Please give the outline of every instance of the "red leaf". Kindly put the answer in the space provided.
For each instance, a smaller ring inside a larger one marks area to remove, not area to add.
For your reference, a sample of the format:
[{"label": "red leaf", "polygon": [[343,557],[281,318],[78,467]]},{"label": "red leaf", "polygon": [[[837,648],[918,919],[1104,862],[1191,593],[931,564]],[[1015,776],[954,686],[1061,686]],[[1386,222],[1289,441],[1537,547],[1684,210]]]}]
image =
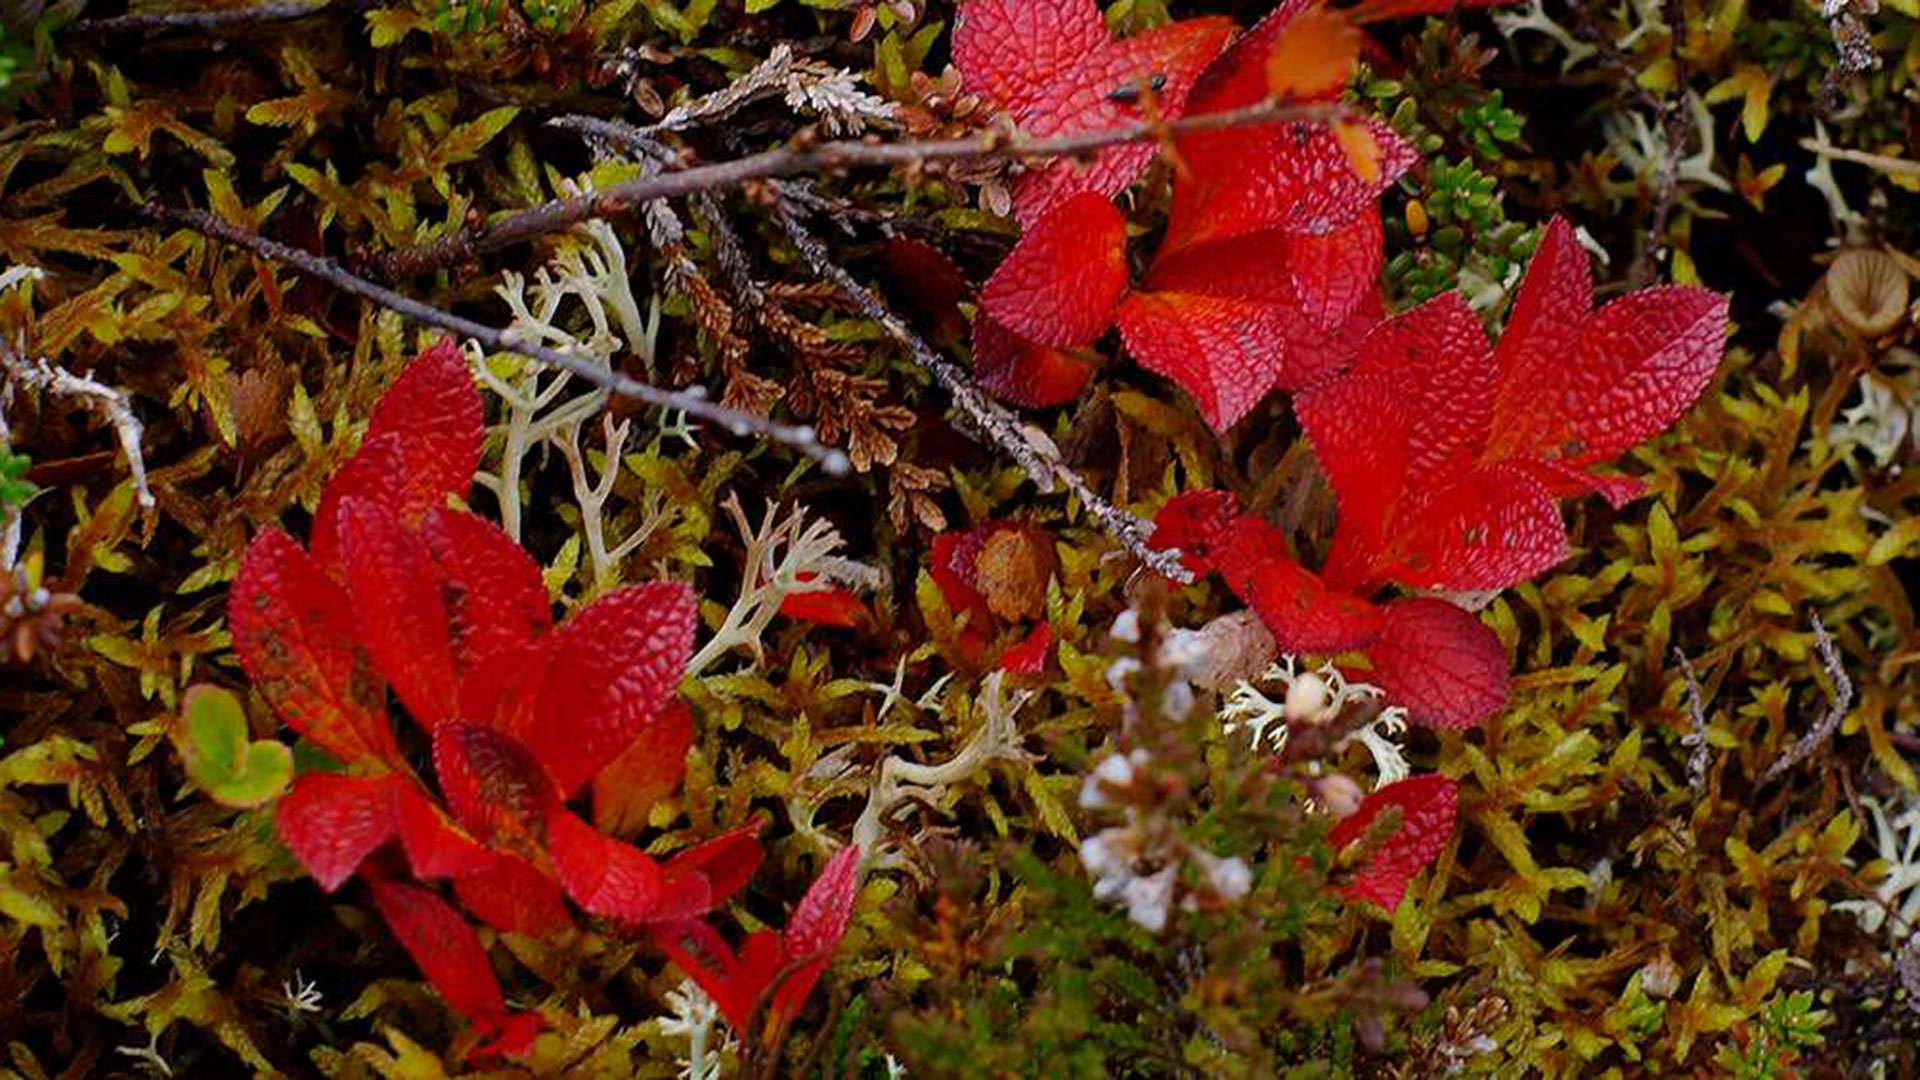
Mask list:
[{"label": "red leaf", "polygon": [[725,902],[749,881],[762,860],[764,852],[757,838],[762,822],[755,821],[678,853],[669,859],[664,867],[665,881],[662,906],[655,918],[665,921],[695,917]]},{"label": "red leaf", "polygon": [[[1197,76],[1231,36],[1232,24],[1223,18],[1188,19],[1149,30],[1122,41],[1109,41],[1095,0],[965,0],[953,35],[953,56],[970,92],[978,93],[1006,111],[1024,133],[1039,138],[1112,128],[1144,119],[1143,98],[1154,97],[1160,118],[1179,117]],[[1156,148],[1143,144],[1106,148],[1087,167],[1063,159],[1021,179],[1014,191],[1016,216],[1029,229],[1047,211],[1082,191],[1110,197],[1130,184],[1153,158]]]},{"label": "red leaf", "polygon": [[835,854],[796,907],[781,938],[782,966],[808,961],[786,977],[776,992],[772,1006],[776,1024],[784,1024],[796,1014],[824,970],[845,933],[853,911],[861,853],[859,848],[849,845]]},{"label": "red leaf", "polygon": [[1357,589],[1381,579],[1392,546],[1400,559],[1430,558],[1432,553],[1407,549],[1408,505],[1437,486],[1454,481],[1470,467],[1486,437],[1490,416],[1491,354],[1476,317],[1458,294],[1446,293],[1379,326],[1366,339],[1348,373],[1297,394],[1294,407],[1339,504],[1340,524],[1325,572],[1329,582]]},{"label": "red leaf", "polygon": [[1330,654],[1368,645],[1379,635],[1383,623],[1380,610],[1356,595],[1329,589],[1319,578],[1299,566],[1287,553],[1285,538],[1276,528],[1254,517],[1237,520],[1221,549],[1215,564],[1231,590],[1257,612],[1284,652]]},{"label": "red leaf", "polygon": [[976,626],[992,619],[986,599],[977,588],[977,562],[990,534],[998,528],[998,523],[987,522],[959,531],[951,531],[935,535],[932,546],[932,556],[929,572],[949,607],[956,616],[965,613],[972,613]]},{"label": "red leaf", "polygon": [[1495,353],[1498,387],[1494,410],[1499,416],[1518,416],[1537,405],[1542,391],[1564,367],[1572,343],[1577,342],[1594,306],[1589,257],[1566,219],[1556,216],[1545,227],[1516,293]]},{"label": "red leaf", "polygon": [[1154,550],[1177,549],[1181,551],[1183,563],[1196,575],[1210,574],[1215,568],[1215,554],[1239,515],[1238,502],[1230,493],[1216,490],[1198,490],[1177,495],[1164,504],[1153,520],[1154,529],[1148,543]]},{"label": "red leaf", "polygon": [[551,608],[538,565],[502,529],[476,515],[454,511],[436,511],[428,515],[421,528],[441,574],[442,600],[452,641],[452,657],[462,675],[471,672],[484,659],[501,657],[548,633],[552,627]]},{"label": "red leaf", "polygon": [[389,433],[368,438],[354,455],[348,459],[328,482],[315,513],[310,542],[313,559],[330,576],[343,581],[339,550],[338,517],[343,501],[351,498],[366,501],[399,516],[404,501],[403,486],[404,458],[401,437],[398,433]]},{"label": "red leaf", "polygon": [[[1384,265],[1383,230],[1378,209],[1370,204],[1348,223],[1322,235],[1299,233],[1287,237],[1285,263],[1293,288],[1293,306],[1315,331],[1352,333],[1351,321],[1356,314],[1377,308],[1378,279]],[[1283,387],[1297,387],[1313,380],[1311,376],[1293,381],[1283,380]]]},{"label": "red leaf", "polygon": [[395,835],[398,825],[394,797],[408,782],[395,776],[353,777],[316,771],[299,777],[275,807],[275,828],[286,847],[328,893],[336,889],[352,875],[366,857]]},{"label": "red leaf", "polygon": [[1450,731],[1472,727],[1498,712],[1506,703],[1510,682],[1507,656],[1497,637],[1473,615],[1441,600],[1415,597],[1388,604],[1383,632],[1367,651],[1373,666],[1372,680],[1381,687],[1390,703],[1405,706],[1413,722]]},{"label": "red leaf", "polygon": [[475,931],[452,906],[428,889],[390,881],[377,881],[371,884],[375,904],[391,931],[446,1002],[476,1025],[496,1026],[505,1017],[505,1004],[495,976]]},{"label": "red leaf", "polygon": [[690,710],[680,701],[669,701],[647,739],[637,740],[604,768],[592,780],[592,808],[595,827],[610,835],[631,836],[645,826],[651,806],[677,789],[685,773],[687,757],[694,735]]},{"label": "red leaf", "polygon": [[337,511],[342,562],[360,641],[416,721],[428,729],[459,714],[458,695],[438,569],[423,539],[406,529],[390,511],[358,498],[347,498]]},{"label": "red leaf", "polygon": [[231,590],[228,612],[234,647],[251,682],[288,725],[347,764],[398,761],[381,680],[354,643],[354,619],[345,597],[290,537],[275,528],[257,534],[245,554]]},{"label": "red leaf", "polygon": [[462,876],[486,871],[493,865],[493,854],[449,822],[441,808],[414,784],[403,784],[396,794],[398,832],[402,848],[414,876],[422,880]]},{"label": "red leaf", "polygon": [[1710,384],[1723,352],[1727,314],[1726,298],[1701,288],[1663,287],[1639,290],[1605,305],[1586,322],[1580,338],[1569,350],[1563,345],[1558,366],[1532,383],[1530,396],[1519,387],[1504,387],[1488,457],[1528,454],[1579,468],[1611,459],[1673,425]]},{"label": "red leaf", "polygon": [[1451,591],[1500,590],[1536,576],[1564,559],[1568,551],[1566,530],[1553,496],[1530,471],[1504,464],[1478,468],[1452,484],[1414,499],[1372,571],[1372,577],[1417,587]]},{"label": "red leaf", "polygon": [[368,432],[369,441],[389,432],[399,436],[403,459],[400,516],[409,527],[415,527],[428,512],[445,506],[448,495],[462,495],[468,490],[479,461],[484,432],[481,401],[459,348],[452,339],[443,338],[416,357],[402,372],[375,408]]},{"label": "red leaf", "polygon": [[453,878],[454,889],[466,910],[490,926],[503,931],[540,935],[571,927],[573,923],[558,885],[524,858],[490,851],[490,864],[485,870]]},{"label": "red leaf", "polygon": [[1319,235],[1343,229],[1374,207],[1381,193],[1419,159],[1416,151],[1382,122],[1370,119],[1357,121],[1379,148],[1378,172],[1365,180],[1356,173],[1339,139],[1325,125],[1261,125],[1188,134],[1176,140],[1176,150],[1189,170],[1177,183],[1162,252],[1172,254],[1255,233],[1271,231]]},{"label": "red leaf", "polygon": [[662,898],[664,877],[660,865],[635,847],[607,837],[565,809],[557,806],[548,818],[548,839],[554,867],[568,896],[588,912],[627,923],[639,923],[655,916]]},{"label": "red leaf", "polygon": [[552,635],[552,656],[530,726],[520,739],[549,773],[563,798],[569,798],[606,765],[648,732],[673,694],[692,651],[695,622],[694,598],[685,584],[657,583],[626,587],[606,595],[573,616]]},{"label": "red leaf", "polygon": [[[1141,290],[1127,295],[1116,316],[1127,350],[1141,365],[1174,381],[1193,398],[1203,418],[1217,431],[1226,431],[1240,420],[1288,375],[1287,343],[1291,288],[1270,246],[1263,255],[1252,245],[1233,244],[1201,250],[1178,262],[1158,264]],[[1243,269],[1261,266],[1266,280],[1255,282]]]},{"label": "red leaf", "polygon": [[1042,621],[1025,638],[1003,651],[997,664],[998,670],[1017,675],[1037,675],[1044,672],[1053,641],[1051,627]]},{"label": "red leaf", "polygon": [[[865,606],[846,588],[822,581],[818,587],[803,592],[790,592],[783,597],[779,611],[782,616],[821,625],[842,628],[854,628],[866,614]],[[803,572],[797,580],[803,584],[815,581],[818,575]]]},{"label": "red leaf", "polygon": [[448,804],[461,825],[482,842],[499,842],[512,846],[538,845],[547,816],[560,801],[549,778],[529,751],[515,740],[486,726],[453,720],[433,729],[432,751],[435,771]]},{"label": "red leaf", "polygon": [[999,399],[1028,409],[1050,407],[1075,399],[1094,372],[1089,363],[1074,354],[1032,343],[995,322],[984,310],[975,318],[972,358],[975,374],[982,387]]},{"label": "red leaf", "polygon": [[1105,332],[1127,283],[1125,222],[1108,197],[1082,193],[1066,200],[1039,219],[1024,235],[984,286],[981,298],[983,311],[1000,325],[1036,344],[1060,348],[1083,348]]},{"label": "red leaf", "polygon": [[1354,814],[1342,820],[1328,833],[1327,842],[1336,852],[1366,835],[1378,815],[1388,807],[1397,807],[1403,815],[1399,826],[1341,891],[1348,899],[1370,901],[1390,911],[1398,906],[1412,877],[1434,861],[1452,835],[1457,809],[1457,785],[1444,775],[1426,775],[1407,778],[1372,792]]}]

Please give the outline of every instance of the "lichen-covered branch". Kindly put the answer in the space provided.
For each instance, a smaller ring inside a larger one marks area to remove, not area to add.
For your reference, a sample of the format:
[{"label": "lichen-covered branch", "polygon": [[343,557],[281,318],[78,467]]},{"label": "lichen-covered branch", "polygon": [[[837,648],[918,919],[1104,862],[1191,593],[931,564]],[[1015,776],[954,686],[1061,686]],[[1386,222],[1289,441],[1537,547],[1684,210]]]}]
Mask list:
[{"label": "lichen-covered branch", "polygon": [[149,203],[144,211],[151,217],[242,248],[262,258],[289,265],[349,294],[368,300],[416,322],[476,340],[490,351],[517,353],[579,377],[604,391],[665,409],[677,410],[723,427],[739,436],[753,435],[784,444],[817,461],[832,475],[844,475],[850,468],[846,455],[821,443],[811,427],[784,425],[719,405],[698,392],[666,390],[602,368],[589,359],[556,351],[512,329],[500,330],[426,304],[355,275],[329,259],[288,246],[236,226],[211,212],[175,208]]}]

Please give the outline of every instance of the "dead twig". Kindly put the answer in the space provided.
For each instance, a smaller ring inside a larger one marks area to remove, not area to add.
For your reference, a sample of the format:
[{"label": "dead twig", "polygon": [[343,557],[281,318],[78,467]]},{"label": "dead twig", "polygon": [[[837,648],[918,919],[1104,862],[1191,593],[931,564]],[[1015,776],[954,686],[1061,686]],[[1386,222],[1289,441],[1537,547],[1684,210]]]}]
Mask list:
[{"label": "dead twig", "polygon": [[[809,146],[798,143],[737,159],[643,177],[573,198],[561,199],[424,244],[398,249],[371,260],[376,274],[391,280],[431,272],[501,248],[527,242],[591,218],[621,215],[651,201],[734,187],[755,180],[860,167],[889,167],[942,161],[1065,157],[1128,143],[1164,139],[1173,134],[1266,123],[1328,122],[1347,115],[1340,104],[1263,104],[1167,121],[1143,121],[1111,129],[1040,140],[996,130],[974,138],[880,143],[849,139]],[[571,118],[566,126],[586,132],[592,125]]]},{"label": "dead twig", "polygon": [[1760,781],[1760,786],[1765,786],[1804,760],[1832,737],[1850,708],[1853,695],[1853,686],[1834,644],[1817,615],[1811,619],[1816,639],[1816,650],[1834,686],[1828,709],[1818,722],[1769,768]]},{"label": "dead twig", "polygon": [[752,435],[785,444],[819,462],[831,475],[845,475],[851,468],[845,453],[822,444],[811,427],[783,425],[717,404],[698,391],[670,391],[597,367],[588,359],[555,351],[514,331],[496,329],[411,298],[357,276],[327,258],[288,246],[237,226],[208,211],[175,208],[149,202],[142,211],[151,218],[191,230],[309,274],[342,291],[366,299],[411,320],[478,341],[491,352],[513,352],[566,371],[607,392],[720,425],[738,436]]},{"label": "dead twig", "polygon": [[130,33],[163,33],[171,31],[217,31],[297,20],[321,13],[334,6],[333,0],[271,3],[248,8],[223,10],[132,14],[80,20],[72,24],[66,32],[74,34],[106,35]]},{"label": "dead twig", "polygon": [[874,321],[946,390],[973,428],[1014,460],[1043,491],[1053,489],[1057,481],[1077,497],[1108,534],[1155,572],[1184,584],[1194,580],[1174,550],[1154,550],[1147,544],[1148,526],[1138,518],[1106,501],[1058,457],[1058,452],[1042,439],[1030,438],[1018,418],[989,398],[965,371],[930,346],[887,307],[886,303],[832,260],[825,246],[798,221],[791,207],[782,204],[776,215],[783,229],[817,276],[834,284],[861,312]]}]

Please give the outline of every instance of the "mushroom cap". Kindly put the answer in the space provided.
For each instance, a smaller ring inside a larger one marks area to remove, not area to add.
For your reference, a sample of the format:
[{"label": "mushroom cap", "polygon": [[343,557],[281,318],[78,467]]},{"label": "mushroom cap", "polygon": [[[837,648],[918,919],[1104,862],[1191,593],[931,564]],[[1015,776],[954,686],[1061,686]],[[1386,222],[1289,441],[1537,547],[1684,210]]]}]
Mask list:
[{"label": "mushroom cap", "polygon": [[1876,337],[1894,329],[1906,317],[1909,300],[1909,284],[1906,271],[1894,258],[1878,250],[1856,249],[1841,253],[1826,275],[1826,289],[1829,306],[1842,328],[1859,337]]}]

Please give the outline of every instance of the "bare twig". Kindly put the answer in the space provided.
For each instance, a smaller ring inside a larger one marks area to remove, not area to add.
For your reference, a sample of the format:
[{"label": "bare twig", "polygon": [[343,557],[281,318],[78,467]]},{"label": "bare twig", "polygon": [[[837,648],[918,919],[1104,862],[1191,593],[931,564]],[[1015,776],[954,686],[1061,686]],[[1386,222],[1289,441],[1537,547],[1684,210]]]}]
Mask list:
[{"label": "bare twig", "polygon": [[971,425],[1001,450],[1010,456],[1042,490],[1052,490],[1056,481],[1064,485],[1115,540],[1157,573],[1184,584],[1193,580],[1175,550],[1155,550],[1147,545],[1148,527],[1140,519],[1108,502],[1062,461],[1049,443],[1029,437],[1018,419],[984,393],[966,372],[926,343],[875,295],[842,267],[832,261],[824,245],[799,222],[788,207],[782,205],[777,216],[784,230],[816,274],[834,284],[857,308],[909,351],[915,362],[939,382]]},{"label": "bare twig", "polygon": [[[440,269],[490,251],[535,239],[588,219],[622,214],[650,201],[733,187],[755,180],[858,167],[888,167],[940,161],[1063,157],[1090,152],[1116,145],[1161,139],[1179,133],[1267,123],[1326,122],[1347,115],[1340,104],[1264,104],[1188,117],[1168,122],[1144,121],[1104,130],[1040,140],[996,130],[974,138],[899,142],[890,145],[852,139],[813,145],[791,145],[729,161],[647,176],[573,198],[562,199],[427,243],[396,250],[374,260],[376,272],[392,280]],[[572,120],[569,126],[585,131],[587,125]]]},{"label": "bare twig", "polygon": [[790,446],[817,461],[832,475],[843,475],[850,469],[845,453],[821,444],[811,427],[783,425],[719,405],[701,393],[669,391],[598,367],[586,358],[555,351],[510,329],[503,331],[439,309],[352,274],[331,260],[277,242],[234,225],[209,211],[180,209],[149,202],[143,212],[157,220],[184,227],[309,274],[345,292],[366,299],[411,320],[479,341],[489,351],[515,353],[566,371],[605,391],[661,408],[682,411],[698,419],[718,424],[740,437],[751,434]]},{"label": "bare twig", "polygon": [[333,6],[332,0],[317,1],[270,3],[248,8],[221,10],[132,14],[80,20],[69,28],[68,33],[98,35],[196,30],[211,31],[297,20],[320,13]]},{"label": "bare twig", "polygon": [[1685,653],[1676,646],[1674,652],[1685,678],[1688,695],[1688,711],[1692,726],[1691,732],[1682,738],[1682,745],[1689,748],[1688,769],[1689,787],[1698,794],[1705,790],[1708,769],[1710,761],[1705,710],[1702,694],[1693,669]]},{"label": "bare twig", "polygon": [[1829,739],[1847,714],[1852,702],[1853,686],[1834,644],[1817,615],[1811,619],[1816,641],[1816,650],[1835,688],[1827,711],[1813,727],[1795,743],[1793,747],[1771,766],[1761,779],[1760,786],[1764,786],[1804,760]]}]

